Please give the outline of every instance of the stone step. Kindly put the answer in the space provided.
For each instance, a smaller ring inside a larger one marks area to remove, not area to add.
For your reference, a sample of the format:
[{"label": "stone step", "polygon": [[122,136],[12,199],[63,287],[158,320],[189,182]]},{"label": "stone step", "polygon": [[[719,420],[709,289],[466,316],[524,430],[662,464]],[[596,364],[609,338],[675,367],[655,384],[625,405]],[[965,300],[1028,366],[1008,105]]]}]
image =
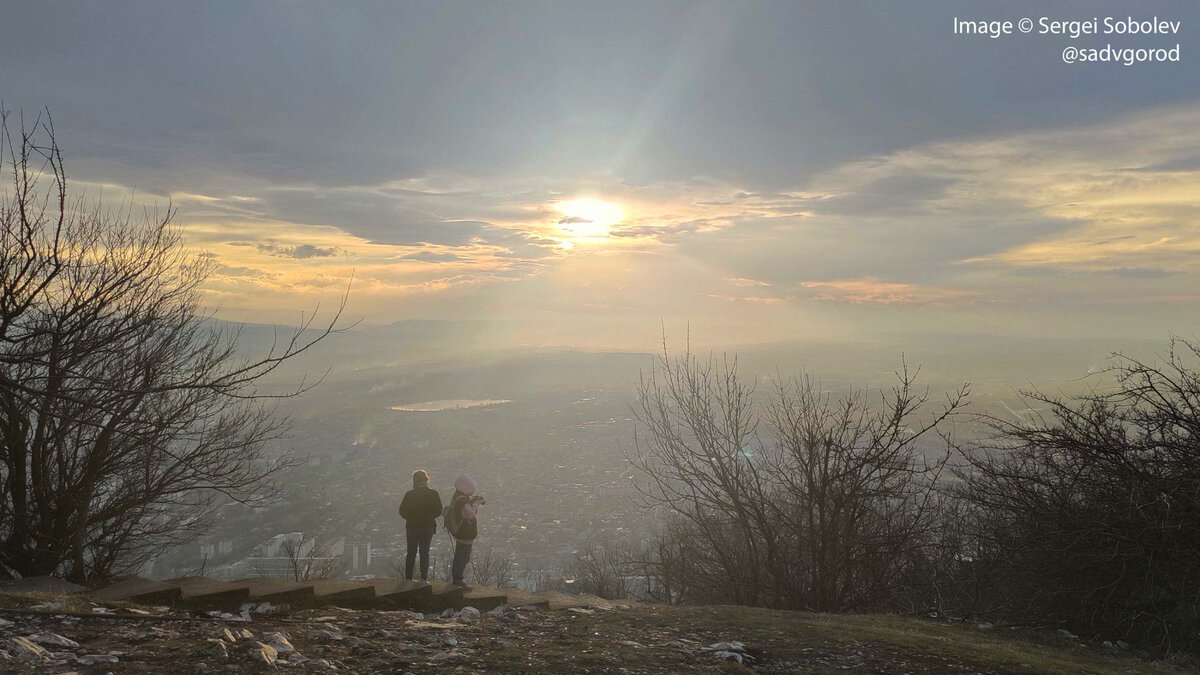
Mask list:
[{"label": "stone step", "polygon": [[432,596],[432,587],[428,584],[410,581],[383,579],[378,579],[365,582],[374,588],[376,605],[393,609],[415,609]]},{"label": "stone step", "polygon": [[458,609],[463,607],[463,590],[459,587],[444,582],[434,581],[430,583],[430,595],[415,607],[418,611],[429,612],[440,612],[446,609]]},{"label": "stone step", "polygon": [[304,582],[296,582],[285,579],[266,577],[253,577],[236,580],[235,583],[247,585],[252,600],[276,603],[293,603],[302,604],[310,602],[315,596],[314,584]]},{"label": "stone step", "polygon": [[279,578],[251,577],[229,582],[200,577],[179,577],[160,582],[132,576],[92,593],[99,600],[124,600],[146,604],[179,604],[199,609],[236,609],[243,603],[255,601],[313,607],[336,605],[351,608],[406,609],[425,612],[437,612],[471,606],[481,611],[487,611],[506,603],[514,606],[531,605],[548,608],[550,601],[515,589],[496,589],[480,586],[468,591],[448,583],[436,581],[429,584],[391,579],[377,579],[361,581],[341,580],[318,580],[299,582]]},{"label": "stone step", "polygon": [[376,597],[375,587],[369,583],[343,580],[315,580],[310,582],[314,589],[314,598],[312,602],[318,606],[329,605],[336,605],[354,608],[370,607],[374,604]]},{"label": "stone step", "polygon": [[90,592],[87,587],[73,583],[59,577],[45,576],[37,576],[11,580],[0,581],[0,589],[10,592],[36,592],[68,595]]},{"label": "stone step", "polygon": [[93,591],[93,596],[100,601],[125,601],[151,605],[165,605],[176,604],[181,600],[182,590],[179,586],[134,576],[130,576]]},{"label": "stone step", "polygon": [[248,585],[241,583],[234,583],[216,580],[203,577],[178,577],[165,580],[164,583],[179,586],[182,592],[181,599],[182,603],[192,606],[201,607],[225,608],[236,607],[250,600],[250,591]]},{"label": "stone step", "polygon": [[551,604],[549,600],[543,595],[515,588],[506,587],[497,591],[502,592],[506,595],[508,605],[515,607],[532,606],[541,609],[549,609]]},{"label": "stone step", "polygon": [[461,607],[470,606],[484,612],[509,603],[507,594],[498,590],[485,587],[475,586],[469,591],[464,592],[461,602]]}]

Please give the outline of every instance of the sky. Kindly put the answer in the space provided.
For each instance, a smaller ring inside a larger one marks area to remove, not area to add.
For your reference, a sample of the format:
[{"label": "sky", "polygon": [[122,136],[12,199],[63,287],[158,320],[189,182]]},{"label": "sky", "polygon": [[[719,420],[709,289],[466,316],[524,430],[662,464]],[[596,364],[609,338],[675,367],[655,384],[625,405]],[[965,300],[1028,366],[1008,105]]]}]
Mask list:
[{"label": "sky", "polygon": [[[51,111],[73,188],[105,202],[174,205],[188,245],[217,262],[204,301],[223,319],[288,323],[351,286],[347,316],[370,325],[412,319],[483,319],[537,326],[527,339],[594,347],[652,346],[665,324],[725,343],[844,339],[891,333],[1136,338],[1197,334],[1200,289],[1200,6],[1192,2],[427,2],[67,2],[5,3],[0,29],[0,102],[11,112]],[[1177,35],[954,35],[953,19],[1016,21],[1023,17],[1073,20],[1111,17],[1179,21]],[[1180,48],[1179,62],[1063,63],[1063,47],[1105,47]]]}]

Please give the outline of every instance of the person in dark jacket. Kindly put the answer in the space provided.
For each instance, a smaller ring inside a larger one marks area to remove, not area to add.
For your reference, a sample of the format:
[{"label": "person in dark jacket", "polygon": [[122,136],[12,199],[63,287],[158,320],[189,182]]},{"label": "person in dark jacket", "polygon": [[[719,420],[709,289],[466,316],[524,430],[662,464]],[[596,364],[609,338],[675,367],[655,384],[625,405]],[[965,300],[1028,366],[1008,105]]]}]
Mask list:
[{"label": "person in dark jacket", "polygon": [[442,505],[439,493],[428,486],[430,479],[429,475],[424,469],[418,469],[412,474],[413,488],[406,493],[399,508],[399,514],[406,522],[407,552],[405,566],[405,579],[413,581],[414,565],[418,551],[420,554],[421,582],[428,582],[429,556],[430,543],[436,531],[436,519],[441,515]]},{"label": "person in dark jacket", "polygon": [[459,531],[451,533],[455,540],[454,553],[452,563],[452,584],[469,591],[473,589],[464,580],[465,571],[470,559],[473,544],[478,535],[477,515],[479,507],[487,503],[478,492],[478,487],[475,480],[465,473],[460,473],[455,482],[455,490],[451,504],[457,511],[460,518]]}]

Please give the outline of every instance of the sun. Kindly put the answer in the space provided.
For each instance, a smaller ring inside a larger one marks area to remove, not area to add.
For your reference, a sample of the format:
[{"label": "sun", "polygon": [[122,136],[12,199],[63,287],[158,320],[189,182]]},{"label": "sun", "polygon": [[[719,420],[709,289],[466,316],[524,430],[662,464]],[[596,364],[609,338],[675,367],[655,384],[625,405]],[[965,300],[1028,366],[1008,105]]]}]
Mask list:
[{"label": "sun", "polygon": [[577,199],[555,203],[555,208],[563,215],[558,222],[559,231],[574,238],[600,238],[608,236],[611,227],[621,221],[624,215],[621,207],[616,204],[593,199]]}]

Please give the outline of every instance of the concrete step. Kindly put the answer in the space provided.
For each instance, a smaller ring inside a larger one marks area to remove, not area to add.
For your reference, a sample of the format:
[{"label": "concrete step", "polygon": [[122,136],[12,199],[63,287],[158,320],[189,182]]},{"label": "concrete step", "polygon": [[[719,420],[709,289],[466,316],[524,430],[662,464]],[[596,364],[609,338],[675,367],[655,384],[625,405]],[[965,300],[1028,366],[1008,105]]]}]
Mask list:
[{"label": "concrete step", "polygon": [[375,592],[375,605],[392,609],[415,609],[432,596],[432,587],[428,584],[410,581],[383,579],[378,579],[365,582],[372,586]]},{"label": "concrete step", "polygon": [[507,594],[499,590],[480,586],[474,586],[472,590],[464,592],[462,602],[462,607],[469,606],[474,607],[482,612],[485,612],[505,604],[509,603]]},{"label": "concrete step", "polygon": [[182,596],[182,590],[179,586],[134,576],[130,576],[93,591],[93,596],[100,601],[126,601],[150,605],[169,605],[178,603]]},{"label": "concrete step", "polygon": [[544,595],[509,587],[497,589],[506,595],[508,604],[513,607],[533,606],[542,609],[550,609],[551,602]]},{"label": "concrete step", "polygon": [[62,578],[49,576],[37,576],[18,579],[0,581],[0,590],[11,592],[37,592],[69,595],[89,592],[90,588],[70,582]]},{"label": "concrete step", "polygon": [[551,603],[543,598],[514,589],[496,589],[479,586],[465,592],[461,587],[438,581],[429,584],[391,579],[357,580],[318,580],[299,582],[278,578],[252,577],[229,582],[200,577],[179,577],[161,582],[135,577],[130,577],[92,593],[99,600],[124,600],[146,604],[179,604],[198,609],[236,610],[241,604],[254,601],[312,607],[336,605],[356,609],[406,609],[424,612],[438,612],[470,606],[485,612],[506,603],[514,606],[531,605],[548,607]]},{"label": "concrete step", "polygon": [[202,577],[177,577],[163,582],[177,586],[182,590],[181,602],[189,606],[208,608],[235,608],[250,600],[250,591],[247,584],[226,582]]},{"label": "concrete step", "polygon": [[440,581],[432,581],[430,585],[430,595],[417,605],[414,609],[424,612],[440,612],[446,609],[461,609],[464,594],[462,588]]},{"label": "concrete step", "polygon": [[341,580],[315,580],[310,582],[314,589],[313,603],[318,606],[331,605],[345,606],[351,608],[373,607],[376,597],[375,587],[369,583],[364,582]]},{"label": "concrete step", "polygon": [[310,602],[315,596],[314,584],[303,582],[296,582],[285,579],[266,577],[252,577],[238,580],[234,583],[247,585],[251,599],[263,602],[295,604],[304,604]]}]

